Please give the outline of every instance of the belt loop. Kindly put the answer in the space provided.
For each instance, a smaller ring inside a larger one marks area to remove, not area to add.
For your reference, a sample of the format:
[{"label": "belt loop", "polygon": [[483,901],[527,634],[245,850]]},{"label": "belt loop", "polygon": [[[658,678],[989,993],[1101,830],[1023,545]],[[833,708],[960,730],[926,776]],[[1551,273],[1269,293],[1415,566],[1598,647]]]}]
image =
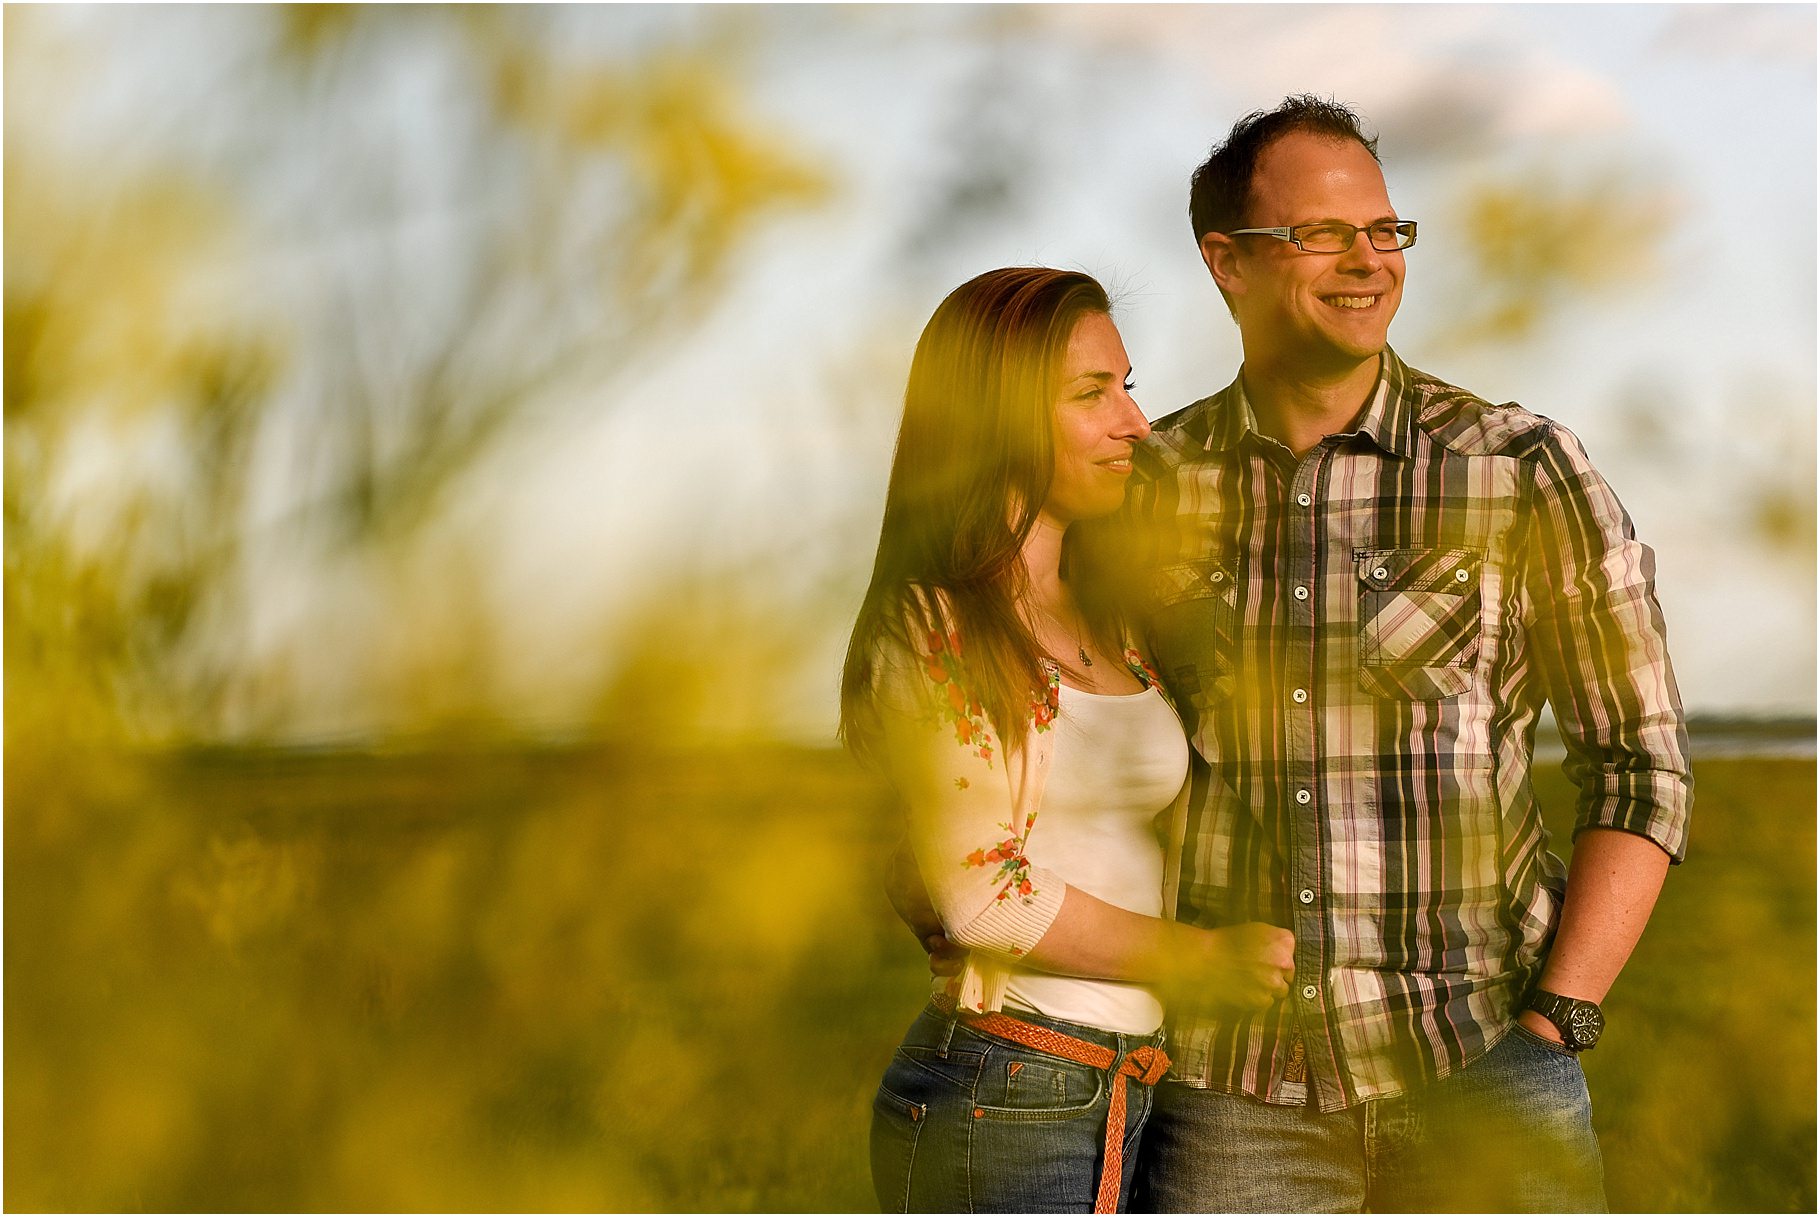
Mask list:
[{"label": "belt loop", "polygon": [[960,1009],[958,1003],[947,1013],[945,1029],[938,1050],[938,1056],[942,1059],[948,1059],[951,1041],[960,1019]]}]

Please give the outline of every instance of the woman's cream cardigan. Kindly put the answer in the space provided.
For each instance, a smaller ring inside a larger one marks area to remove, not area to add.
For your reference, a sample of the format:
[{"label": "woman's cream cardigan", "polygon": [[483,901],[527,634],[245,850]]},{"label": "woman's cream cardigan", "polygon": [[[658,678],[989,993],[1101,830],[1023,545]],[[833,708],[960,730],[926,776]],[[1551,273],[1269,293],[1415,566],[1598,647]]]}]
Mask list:
[{"label": "woman's cream cardigan", "polygon": [[[948,939],[969,950],[960,976],[936,981],[937,989],[975,1012],[1001,1010],[1014,961],[1039,941],[1059,912],[1067,885],[1059,875],[1026,859],[1026,845],[1039,817],[1056,741],[1051,728],[1059,706],[1060,669],[1047,662],[1048,682],[1041,696],[1032,699],[1024,744],[1007,754],[968,686],[963,642],[946,612],[929,614],[930,625],[910,631],[914,654],[880,652],[875,669],[886,767],[907,808],[909,842]],[[1172,916],[1187,806],[1187,786],[1159,820],[1167,819],[1164,916]],[[1123,658],[1146,687],[1160,682],[1129,640]]]}]

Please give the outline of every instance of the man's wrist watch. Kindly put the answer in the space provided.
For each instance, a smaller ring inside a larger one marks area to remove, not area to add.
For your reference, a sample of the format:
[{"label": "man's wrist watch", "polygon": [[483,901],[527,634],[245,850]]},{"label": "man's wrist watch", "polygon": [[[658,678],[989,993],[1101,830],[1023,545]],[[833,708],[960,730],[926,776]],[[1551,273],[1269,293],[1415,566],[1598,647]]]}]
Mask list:
[{"label": "man's wrist watch", "polygon": [[1560,1031],[1566,1047],[1575,1052],[1587,1050],[1596,1045],[1604,1028],[1603,1014],[1597,1003],[1589,1000],[1572,998],[1538,989],[1533,992],[1527,1008],[1542,1014]]}]

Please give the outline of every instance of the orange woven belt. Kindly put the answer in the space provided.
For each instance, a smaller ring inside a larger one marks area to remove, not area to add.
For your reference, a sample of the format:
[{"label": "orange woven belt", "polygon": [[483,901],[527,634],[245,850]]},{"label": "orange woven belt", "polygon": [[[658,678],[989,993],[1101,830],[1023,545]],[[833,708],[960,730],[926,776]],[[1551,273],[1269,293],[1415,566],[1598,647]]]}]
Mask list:
[{"label": "orange woven belt", "polygon": [[[1106,1130],[1102,1168],[1094,1213],[1116,1213],[1123,1171],[1122,1153],[1126,1119],[1126,1079],[1133,1078],[1145,1085],[1154,1085],[1165,1076],[1171,1061],[1161,1049],[1143,1044],[1124,1056],[1122,1062],[1112,1049],[1000,1013],[976,1013],[962,1010],[959,1015],[973,1030],[1057,1057],[1100,1070],[1109,1069],[1117,1060]],[[945,1012],[953,1012],[954,1001],[937,997],[936,1005]],[[973,1115],[978,1119],[984,1112],[976,1107]]]}]

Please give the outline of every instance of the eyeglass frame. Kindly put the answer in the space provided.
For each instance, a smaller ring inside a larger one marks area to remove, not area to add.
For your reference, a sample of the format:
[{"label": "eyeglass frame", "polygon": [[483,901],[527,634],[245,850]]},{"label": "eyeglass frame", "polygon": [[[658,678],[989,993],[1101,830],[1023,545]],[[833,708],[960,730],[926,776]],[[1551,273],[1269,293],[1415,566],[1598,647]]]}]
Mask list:
[{"label": "eyeglass frame", "polygon": [[[1368,244],[1375,252],[1400,252],[1414,246],[1417,236],[1417,221],[1400,219],[1389,222],[1398,229],[1408,226],[1408,243],[1385,249],[1377,246],[1371,239],[1369,233],[1375,225],[1358,226],[1336,221],[1322,221],[1287,227],[1238,229],[1225,232],[1226,236],[1251,235],[1266,235],[1290,243],[1303,252],[1335,254],[1350,251],[1360,231],[1367,233]],[[1351,235],[1340,250],[1311,250],[1302,245],[1298,231],[1313,228],[1341,228],[1351,229]]]}]

